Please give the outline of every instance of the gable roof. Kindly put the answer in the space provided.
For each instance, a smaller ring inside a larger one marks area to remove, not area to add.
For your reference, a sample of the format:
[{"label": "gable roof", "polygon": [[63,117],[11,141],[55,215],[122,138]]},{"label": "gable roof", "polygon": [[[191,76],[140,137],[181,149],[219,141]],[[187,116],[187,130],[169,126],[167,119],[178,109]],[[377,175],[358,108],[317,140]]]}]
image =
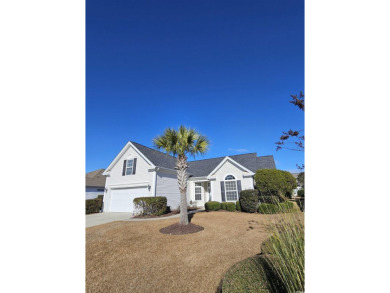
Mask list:
[{"label": "gable roof", "polygon": [[[200,160],[188,161],[188,166],[189,164],[188,173],[195,177],[203,177],[207,176],[227,157],[231,158],[239,164],[253,172],[255,172],[259,169],[276,169],[273,155],[257,157],[257,153],[246,153],[248,154],[234,155]],[[132,141],[130,141],[127,145],[131,144],[135,147],[155,166],[174,170],[176,163],[176,158],[170,155]],[[118,155],[117,157],[106,170],[106,172],[112,167],[124,152],[126,148],[126,146]]]},{"label": "gable roof", "polygon": [[[266,156],[257,157],[257,153],[246,153],[248,154],[235,155],[227,156],[251,171],[255,173],[259,169],[276,169],[274,159],[272,155]],[[210,159],[198,160],[189,162],[189,166],[188,171],[192,176],[199,177],[208,176],[226,157],[219,157]]]},{"label": "gable roof", "polygon": [[162,167],[170,169],[174,169],[175,167],[176,162],[176,158],[170,155],[151,148],[145,146],[135,142],[131,141],[132,144],[140,151],[156,166]]},{"label": "gable roof", "polygon": [[88,173],[86,173],[86,186],[97,187],[103,187],[105,186],[106,178],[104,175],[102,175],[105,170],[106,169],[97,169],[99,170],[92,171]]}]

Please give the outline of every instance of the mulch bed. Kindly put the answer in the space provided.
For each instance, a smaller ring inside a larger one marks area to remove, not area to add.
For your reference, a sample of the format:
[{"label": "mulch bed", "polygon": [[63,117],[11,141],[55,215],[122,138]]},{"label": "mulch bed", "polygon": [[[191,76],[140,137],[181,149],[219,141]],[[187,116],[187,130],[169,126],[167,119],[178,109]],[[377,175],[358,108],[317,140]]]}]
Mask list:
[{"label": "mulch bed", "polygon": [[200,226],[190,223],[187,225],[183,225],[179,223],[175,223],[167,227],[160,229],[160,232],[164,234],[175,235],[179,235],[190,234],[202,231],[204,228]]}]

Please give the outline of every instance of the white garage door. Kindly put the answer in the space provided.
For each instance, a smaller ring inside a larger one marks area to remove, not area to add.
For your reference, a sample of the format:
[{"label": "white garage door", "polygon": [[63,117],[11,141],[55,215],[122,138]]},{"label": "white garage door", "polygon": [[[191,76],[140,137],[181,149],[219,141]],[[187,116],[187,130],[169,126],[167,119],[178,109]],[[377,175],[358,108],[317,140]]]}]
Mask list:
[{"label": "white garage door", "polygon": [[144,197],[149,195],[147,187],[143,187],[141,188],[135,188],[117,189],[113,189],[112,188],[111,193],[110,212],[133,212],[133,202],[134,198],[139,197]]}]

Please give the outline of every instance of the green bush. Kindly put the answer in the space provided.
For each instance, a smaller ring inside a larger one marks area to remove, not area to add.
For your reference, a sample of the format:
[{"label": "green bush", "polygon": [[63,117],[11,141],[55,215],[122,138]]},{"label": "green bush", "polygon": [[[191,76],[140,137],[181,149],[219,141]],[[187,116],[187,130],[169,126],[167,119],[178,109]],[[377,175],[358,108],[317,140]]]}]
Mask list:
[{"label": "green bush", "polygon": [[205,210],[208,211],[217,211],[221,209],[221,203],[214,201],[210,201],[205,203]]},{"label": "green bush", "polygon": [[290,172],[286,171],[281,171],[280,169],[280,171],[283,175],[286,180],[285,195],[286,196],[290,198],[292,197],[293,189],[297,188],[297,181],[296,179]]},{"label": "green bush", "polygon": [[227,202],[222,202],[221,205],[220,209],[223,210],[227,210]]},{"label": "green bush", "polygon": [[274,204],[266,203],[262,203],[258,208],[258,212],[262,214],[272,214],[279,213],[280,211],[279,206]]},{"label": "green bush", "polygon": [[237,211],[241,211],[241,206],[239,201],[236,201],[236,209]]},{"label": "green bush", "polygon": [[292,175],[292,174],[286,171],[279,170],[273,169],[262,169],[256,171],[255,177],[256,187],[259,191],[261,196],[276,196],[283,197],[287,195],[292,194],[292,190],[296,187],[296,179]]},{"label": "green bush", "polygon": [[240,199],[239,197],[240,204],[242,211],[252,213],[256,212],[257,207],[259,203],[259,191],[255,189],[250,189],[248,190],[242,190],[240,193]]},{"label": "green bush", "polygon": [[279,204],[279,209],[280,207],[281,211],[287,211],[291,209],[293,209],[294,205],[293,202],[287,201]]},{"label": "green bush", "polygon": [[300,189],[299,191],[298,189],[298,196],[300,197],[304,197],[305,196],[304,191],[304,189]]},{"label": "green bush", "polygon": [[259,197],[260,203],[267,203],[276,204],[280,202],[282,202],[283,199],[277,196],[261,196]]},{"label": "green bush", "polygon": [[236,211],[236,204],[232,202],[227,202],[226,205],[226,210],[232,212]]},{"label": "green bush", "polygon": [[101,198],[94,198],[96,199],[92,199],[86,200],[86,214],[99,213],[102,208],[102,204],[103,202]]},{"label": "green bush", "polygon": [[159,216],[165,214],[167,211],[167,198],[165,197],[159,196],[157,197],[143,197],[135,198],[133,201],[135,209],[139,211],[141,215],[154,215]]}]

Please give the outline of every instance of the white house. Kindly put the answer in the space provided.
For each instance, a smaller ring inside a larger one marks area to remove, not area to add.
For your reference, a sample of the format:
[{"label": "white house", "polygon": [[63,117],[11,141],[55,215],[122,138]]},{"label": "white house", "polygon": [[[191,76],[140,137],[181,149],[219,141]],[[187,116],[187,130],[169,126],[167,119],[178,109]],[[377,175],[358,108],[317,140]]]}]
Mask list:
[{"label": "white house", "polygon": [[103,175],[104,169],[101,169],[93,171],[86,173],[86,200],[88,199],[92,199],[96,198],[100,195],[104,195],[104,192],[106,177]]},{"label": "white house", "polygon": [[[106,181],[104,197],[104,212],[133,212],[133,199],[137,197],[153,196],[165,196],[171,209],[178,209],[180,202],[180,194],[177,182],[175,166],[176,158],[161,152],[134,142],[128,142],[103,173],[106,177]],[[202,207],[207,201],[234,202],[238,200],[240,190],[254,189],[254,175],[257,169],[276,169],[273,156],[262,156],[258,157],[256,153],[247,153],[249,154],[236,155],[188,162],[188,169],[189,177],[187,189],[187,196],[188,204],[195,204]]]}]

